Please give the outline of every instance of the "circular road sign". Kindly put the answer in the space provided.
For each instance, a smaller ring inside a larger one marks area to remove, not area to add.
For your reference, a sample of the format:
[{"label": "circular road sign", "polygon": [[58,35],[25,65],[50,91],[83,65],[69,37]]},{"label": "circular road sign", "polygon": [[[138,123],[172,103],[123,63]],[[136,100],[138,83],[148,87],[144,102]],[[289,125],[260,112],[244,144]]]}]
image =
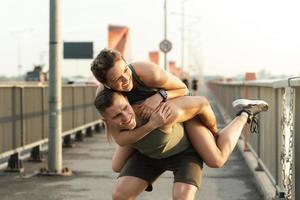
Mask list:
[{"label": "circular road sign", "polygon": [[160,50],[165,53],[168,53],[172,48],[172,44],[169,40],[165,39],[161,41],[159,45]]}]

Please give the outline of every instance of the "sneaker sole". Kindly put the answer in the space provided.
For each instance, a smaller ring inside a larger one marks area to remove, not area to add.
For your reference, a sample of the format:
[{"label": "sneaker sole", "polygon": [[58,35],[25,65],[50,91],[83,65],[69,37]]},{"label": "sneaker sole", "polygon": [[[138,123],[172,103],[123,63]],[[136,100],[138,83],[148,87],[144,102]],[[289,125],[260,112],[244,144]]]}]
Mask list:
[{"label": "sneaker sole", "polygon": [[232,106],[237,110],[245,109],[250,108],[253,106],[258,105],[261,109],[263,111],[267,111],[269,107],[268,103],[262,100],[256,100],[242,99],[238,99],[232,102]]}]

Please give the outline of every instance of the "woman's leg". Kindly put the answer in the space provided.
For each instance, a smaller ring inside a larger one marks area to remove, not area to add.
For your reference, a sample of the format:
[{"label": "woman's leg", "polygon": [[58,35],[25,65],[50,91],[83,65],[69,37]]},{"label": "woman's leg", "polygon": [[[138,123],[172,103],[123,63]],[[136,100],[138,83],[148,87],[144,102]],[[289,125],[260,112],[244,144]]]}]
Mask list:
[{"label": "woman's leg", "polygon": [[268,105],[266,102],[259,100],[250,100],[240,99],[233,102],[233,105],[236,110],[238,115],[233,121],[220,131],[216,138],[216,142],[208,129],[201,124],[199,122],[197,118],[195,118],[185,123],[187,132],[194,147],[209,167],[219,167],[223,166],[228,159],[231,153],[236,145],[244,126],[247,122],[256,123],[255,116],[259,113],[268,110]]},{"label": "woman's leg", "polygon": [[126,146],[122,147],[118,145],[117,145],[116,149],[112,158],[112,170],[115,172],[120,172],[123,167],[128,159],[134,152],[135,150],[133,148]]},{"label": "woman's leg", "polygon": [[198,153],[205,163],[210,167],[218,168],[223,166],[228,159],[233,150],[236,145],[242,130],[244,126],[247,122],[247,115],[241,115],[236,117],[233,121],[220,131],[216,140],[209,130],[199,122],[200,121],[196,117],[184,123],[185,125],[186,131],[194,148]]},{"label": "woman's leg", "polygon": [[217,123],[216,118],[212,109],[208,101],[205,97],[199,96],[184,96],[168,100],[167,103],[168,104],[174,108],[174,113],[176,113],[167,126],[171,126],[174,123],[187,121],[187,120],[191,119],[196,116],[199,118],[203,125],[207,127],[213,134],[217,133],[218,129],[217,128]]}]

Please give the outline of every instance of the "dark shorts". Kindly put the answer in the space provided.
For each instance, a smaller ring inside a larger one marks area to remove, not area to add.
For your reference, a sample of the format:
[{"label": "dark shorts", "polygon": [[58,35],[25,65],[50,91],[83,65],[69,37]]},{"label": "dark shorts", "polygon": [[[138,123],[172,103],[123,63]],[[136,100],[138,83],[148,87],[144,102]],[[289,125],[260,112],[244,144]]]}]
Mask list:
[{"label": "dark shorts", "polygon": [[202,159],[192,150],[188,148],[188,150],[167,158],[160,159],[156,159],[148,157],[138,152],[131,156],[121,171],[119,177],[126,176],[132,176],[140,178],[148,182],[149,184],[147,191],[152,191],[152,184],[160,175],[166,171],[172,171],[174,175],[174,182],[180,182],[190,184],[195,186],[199,188],[201,183],[203,163]]}]

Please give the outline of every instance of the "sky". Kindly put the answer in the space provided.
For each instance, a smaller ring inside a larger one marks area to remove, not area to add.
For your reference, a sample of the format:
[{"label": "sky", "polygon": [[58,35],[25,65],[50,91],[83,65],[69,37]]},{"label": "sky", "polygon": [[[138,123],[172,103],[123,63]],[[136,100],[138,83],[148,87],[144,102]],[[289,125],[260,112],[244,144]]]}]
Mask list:
[{"label": "sky", "polygon": [[[263,71],[276,75],[300,76],[300,14],[299,10],[300,1],[296,0],[225,0],[167,0],[167,37],[172,43],[172,49],[168,56],[169,60],[176,61],[177,65],[181,65],[181,48],[184,43],[185,59],[184,69],[192,74],[219,75],[230,77],[250,72]],[[63,41],[86,42],[94,42],[94,56],[103,48],[107,46],[107,29],[109,24],[127,26],[130,30],[130,43],[133,61],[139,61],[148,60],[148,52],[158,50],[160,41],[164,38],[164,0],[62,0],[61,5],[61,33]],[[1,0],[0,13],[0,43],[0,76],[15,76],[33,69],[33,65],[44,64],[47,71],[48,67],[49,15],[49,0]],[[91,59],[86,60],[63,60],[61,67],[62,77],[81,75],[86,77],[91,76],[90,67]],[[182,30],[181,23],[182,5],[184,5],[184,17],[185,25]],[[18,71],[18,63],[23,67]],[[182,44],[182,33],[184,33],[184,39]]]}]

